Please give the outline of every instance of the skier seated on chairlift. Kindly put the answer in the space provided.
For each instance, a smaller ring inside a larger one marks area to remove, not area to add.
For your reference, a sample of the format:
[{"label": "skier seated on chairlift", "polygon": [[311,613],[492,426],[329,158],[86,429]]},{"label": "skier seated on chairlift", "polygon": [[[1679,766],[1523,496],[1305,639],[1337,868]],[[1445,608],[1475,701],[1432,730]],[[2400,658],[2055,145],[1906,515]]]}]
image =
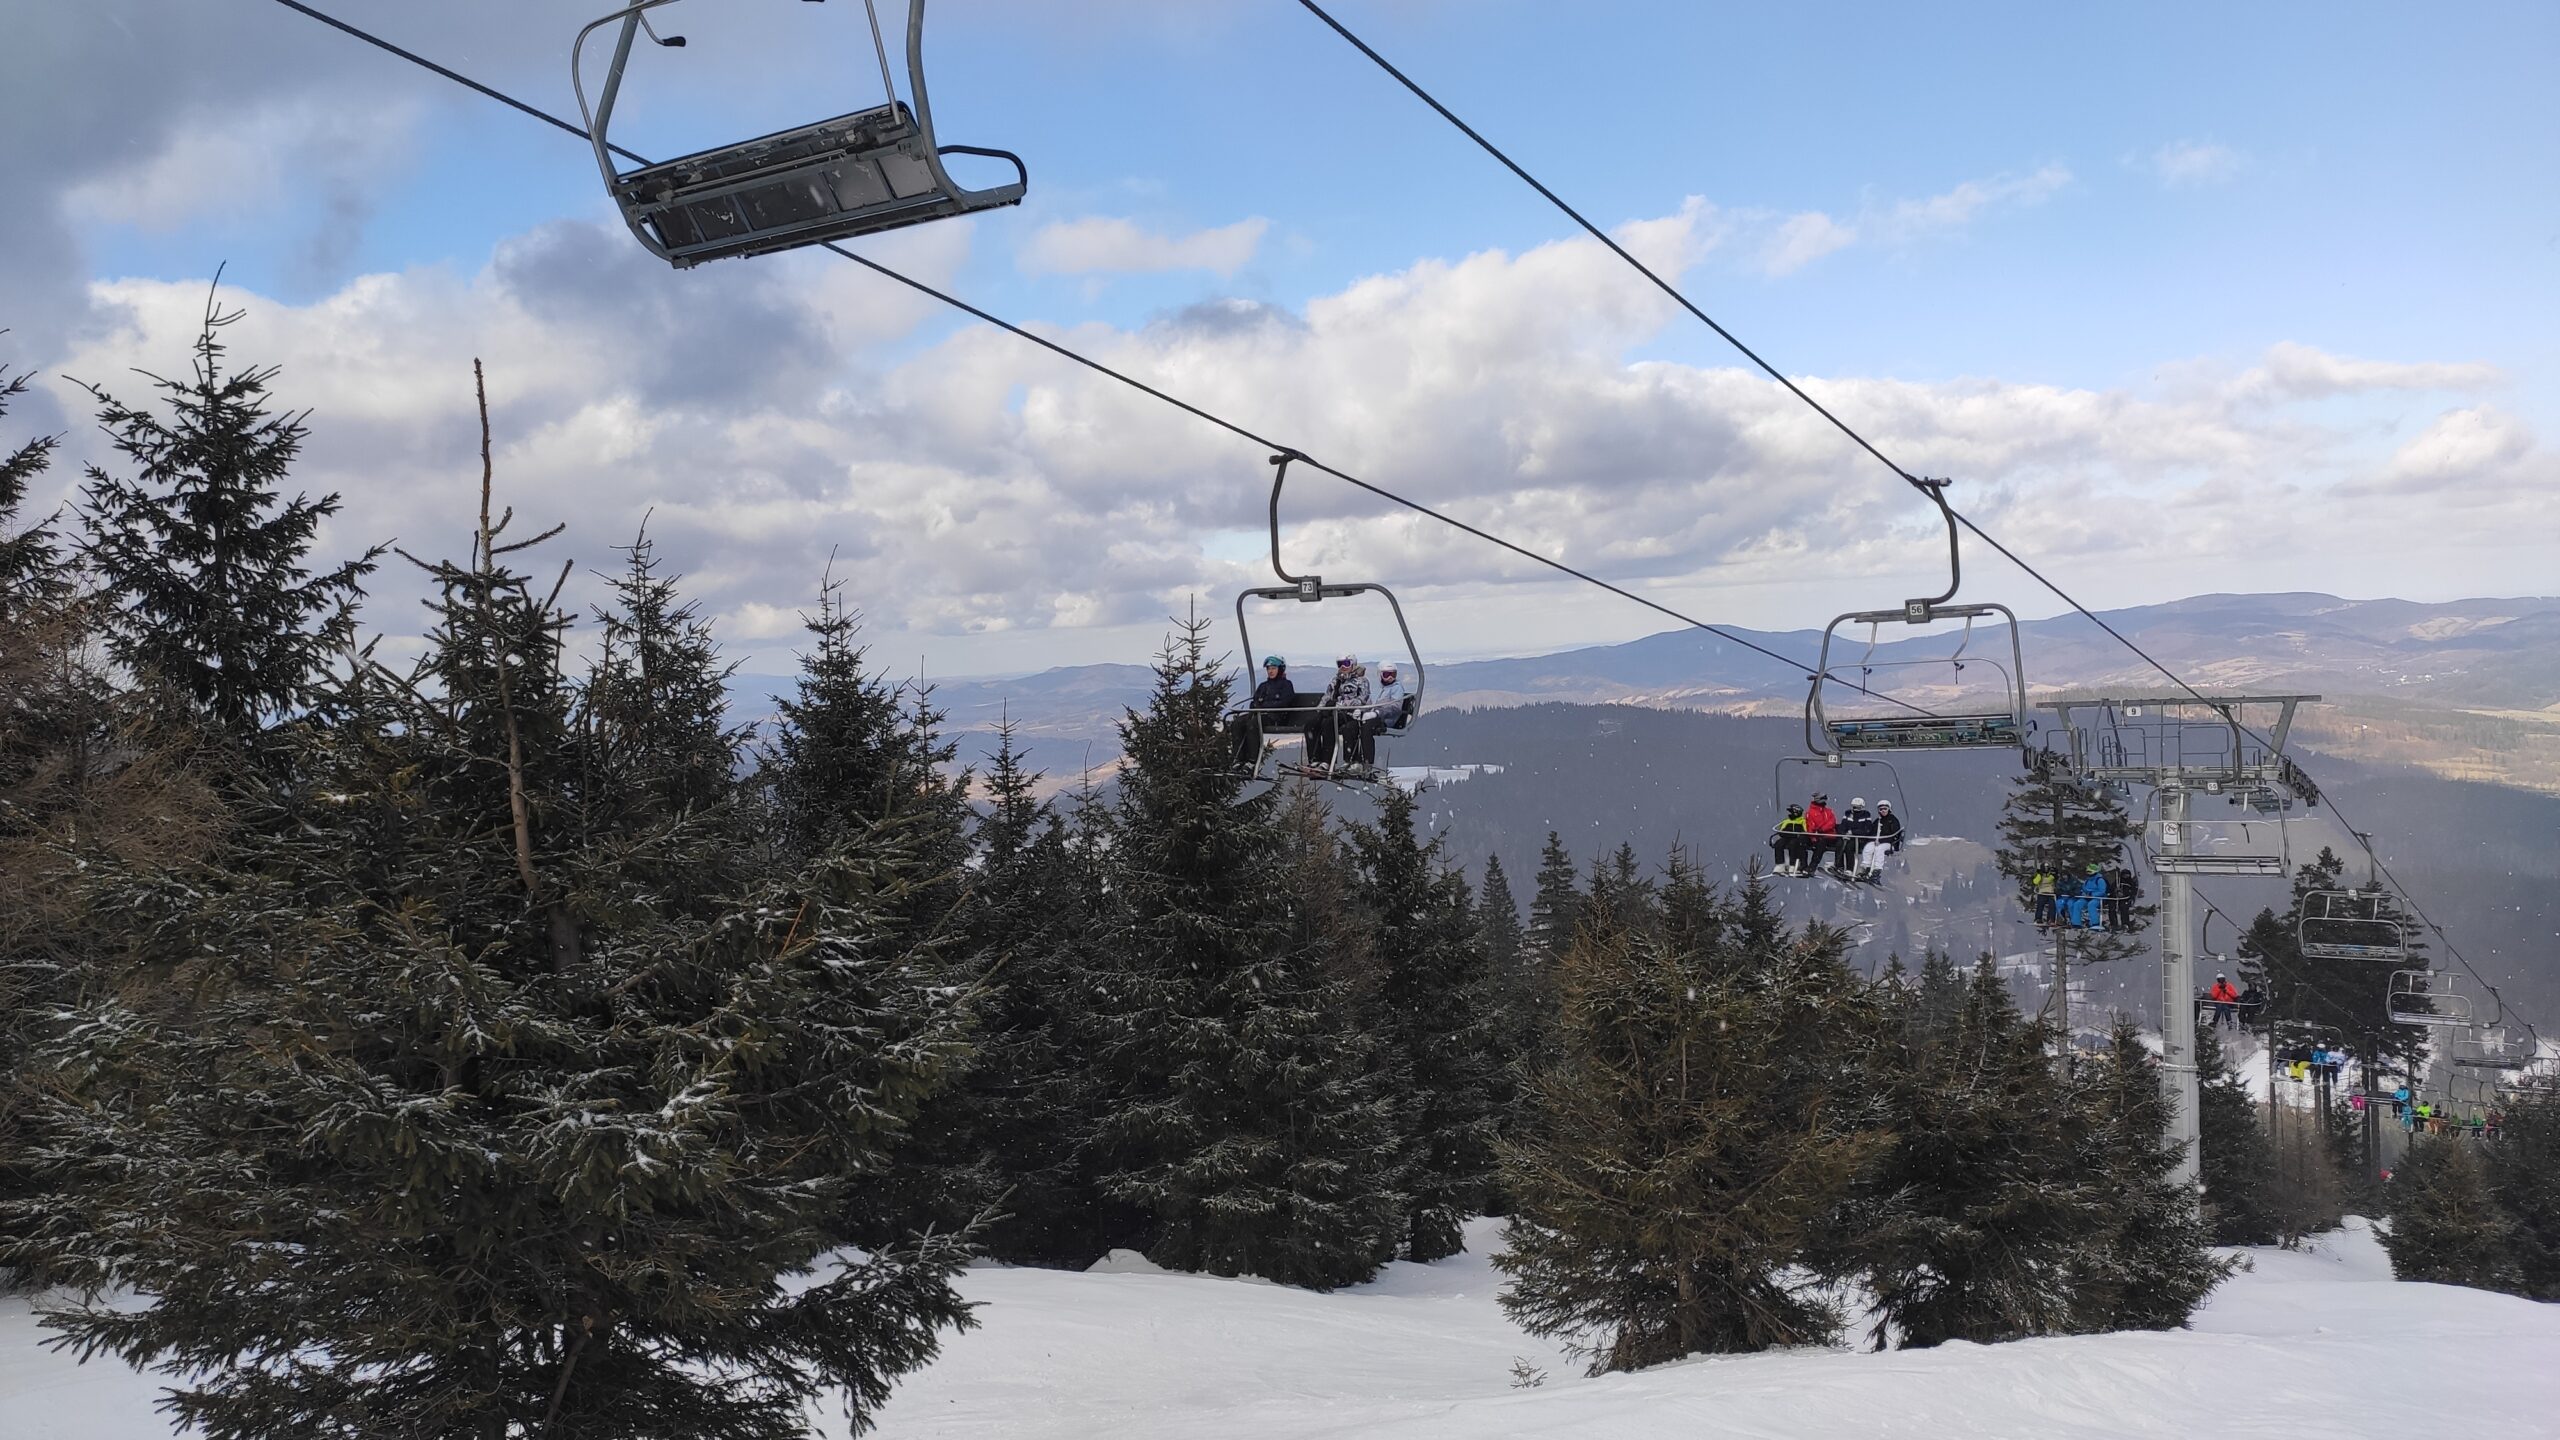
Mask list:
[{"label": "skier seated on chairlift", "polygon": [[2036,927],[2042,930],[2049,930],[2057,924],[2059,916],[2059,885],[2057,876],[2051,868],[2039,868],[2034,874],[2031,881],[2034,904],[2033,917]]},{"label": "skier seated on chairlift", "polygon": [[1348,737],[1352,743],[1354,764],[1364,769],[1376,768],[1376,739],[1383,734],[1403,729],[1406,718],[1404,709],[1408,696],[1401,684],[1397,665],[1382,661],[1378,673],[1378,684],[1370,696],[1370,703],[1353,714],[1354,723]]},{"label": "skier seated on chairlift", "polygon": [[1310,766],[1321,766],[1331,775],[1339,762],[1346,768],[1351,760],[1351,745],[1344,743],[1355,735],[1357,729],[1347,718],[1370,701],[1366,667],[1352,654],[1338,657],[1336,672],[1323,693],[1319,711],[1311,724],[1308,757]]},{"label": "skier seated on chairlift", "polygon": [[[1904,827],[1899,817],[1895,815],[1889,801],[1879,801],[1872,819],[1864,822],[1866,838],[1860,841],[1857,876],[1862,880],[1880,883],[1887,857],[1901,850],[1904,840]],[[1864,802],[1853,801],[1853,816]]]},{"label": "skier seated on chairlift", "polygon": [[2108,869],[2110,917],[2106,928],[2112,931],[2130,930],[2133,925],[2133,910],[2139,899],[2140,889],[2137,875],[2129,865],[2118,865]]},{"label": "skier seated on chairlift", "polygon": [[1247,710],[1230,718],[1229,731],[1235,746],[1235,764],[1240,771],[1259,767],[1265,730],[1293,730],[1302,725],[1294,683],[1288,680],[1286,658],[1273,653],[1263,658],[1264,679],[1255,686]]},{"label": "skier seated on chairlift", "polygon": [[2237,1000],[2238,1020],[2241,1028],[2253,1028],[2257,1024],[2265,1003],[2264,994],[2256,984],[2248,984],[2241,989]]},{"label": "skier seated on chairlift", "polygon": [[[1869,879],[1868,863],[1870,850],[1875,849],[1878,836],[1878,824],[1864,797],[1853,797],[1848,809],[1840,818],[1840,847],[1835,857],[1834,874],[1846,878]],[[1881,874],[1880,858],[1875,872]]]},{"label": "skier seated on chairlift", "polygon": [[1797,803],[1789,803],[1786,816],[1776,825],[1770,841],[1774,864],[1773,873],[1780,876],[1801,877],[1811,874],[1812,844],[1808,836],[1805,806]]},{"label": "skier seated on chairlift", "polygon": [[2108,883],[2103,867],[2095,862],[2090,862],[2076,894],[2067,899],[2065,907],[2065,923],[2073,928],[2094,929],[2101,927],[2104,903],[2108,893]]},{"label": "skier seated on chairlift", "polygon": [[2214,1011],[2213,1024],[2215,1028],[2230,1028],[2237,1026],[2237,1008],[2241,999],[2240,992],[2232,986],[2225,974],[2217,974],[2213,985],[2206,996]]},{"label": "skier seated on chairlift", "polygon": [[1815,793],[1805,813],[1807,837],[1810,848],[1807,869],[1808,873],[1823,866],[1828,861],[1835,870],[1840,869],[1838,854],[1841,842],[1839,818],[1829,805],[1827,794]]}]

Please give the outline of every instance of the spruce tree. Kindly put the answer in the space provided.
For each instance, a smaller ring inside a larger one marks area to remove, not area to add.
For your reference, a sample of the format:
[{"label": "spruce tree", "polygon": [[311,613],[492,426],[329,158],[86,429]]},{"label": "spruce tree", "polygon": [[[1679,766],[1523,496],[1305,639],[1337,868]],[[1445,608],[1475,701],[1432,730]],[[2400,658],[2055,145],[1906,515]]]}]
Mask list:
[{"label": "spruce tree", "polygon": [[859,636],[861,617],[844,603],[840,584],[829,577],[821,581],[816,612],[804,621],[813,646],[801,656],[802,673],[791,696],[781,699],[760,769],[778,842],[791,855],[812,856],[873,825],[894,820],[914,828],[911,841],[941,878],[917,897],[920,906],[955,906],[968,849],[970,775],[952,766],[957,748],[938,733],[943,718],[926,691],[892,686],[873,674]]},{"label": "spruce tree", "polygon": [[1526,936],[1533,964],[1548,978],[1547,988],[1553,990],[1555,971],[1562,955],[1571,945],[1586,902],[1577,867],[1556,832],[1550,831],[1542,849],[1540,866],[1536,874]]},{"label": "spruce tree", "polygon": [[[435,622],[416,670],[359,669],[281,742],[290,753],[243,795],[251,811],[224,862],[171,871],[99,864],[99,907],[124,918],[116,963],[170,983],[93,992],[47,1052],[46,1092],[65,1140],[45,1155],[53,1190],[32,1216],[32,1249],[76,1288],[48,1317],[74,1350],[172,1370],[174,1417],[217,1440],[326,1436],[784,1437],[808,1434],[810,1404],[839,1389],[859,1431],[898,1376],[932,1358],[939,1332],[969,1319],[951,1285],[967,1251],[941,1235],[845,1252],[850,1178],[889,1165],[919,1101],[948,1079],[967,1043],[961,1001],[940,984],[933,944],[898,915],[918,865],[893,839],[869,838],[788,872],[752,868],[703,829],[624,824],[605,798],[653,783],[655,771],[601,745],[562,662],[567,620],[514,565],[485,483],[471,562],[428,566]],[[687,867],[702,875],[695,901],[670,905],[654,878]],[[108,1303],[116,1289],[150,1297],[145,1308]]]},{"label": "spruce tree", "polygon": [[1402,1259],[1428,1262],[1462,1250],[1464,1219],[1484,1211],[1493,1194],[1493,1154],[1501,1078],[1494,1025],[1481,1006],[1487,968],[1476,934],[1474,908],[1462,878],[1441,869],[1437,840],[1425,845],[1415,834],[1413,797],[1401,789],[1387,791],[1374,824],[1353,830],[1358,899],[1371,921],[1381,986],[1371,1029],[1394,1054],[1407,1103]]},{"label": "spruce tree", "polygon": [[2396,1278],[2524,1294],[2524,1277],[2517,1258],[2517,1222],[2500,1204],[2478,1144],[2465,1137],[2422,1136],[2394,1170],[2391,1187],[2390,1225],[2381,1236]]},{"label": "spruce tree", "polygon": [[[2037,875],[2050,873],[2064,896],[2074,895],[2092,869],[2111,872],[2120,864],[2125,843],[2141,835],[2141,826],[2106,785],[2085,783],[2048,758],[2012,780],[1999,823],[2002,844],[1994,855],[1998,873],[2015,884],[2021,905],[2034,911]],[[2112,903],[2109,910],[2120,922],[2116,929],[2053,923],[2048,931],[2052,960],[2052,1011],[2066,1055],[2072,1041],[2073,1021],[2069,1013],[2069,985],[2074,972],[2143,953],[2139,933],[2156,913],[2154,905]]]},{"label": "spruce tree", "polygon": [[2086,1111],[2086,1167],[2103,1176],[2112,1199],[2103,1227],[2089,1238],[2084,1254],[2075,1264],[2073,1305],[2076,1325],[2090,1331],[2181,1328],[2232,1267],[2209,1252],[2209,1236],[2193,1190],[2176,1179],[2182,1147],[2169,1136],[2170,1115],[2159,1067],[2130,1018],[2118,1018],[2105,1054],[2078,1077],[2080,1100]]},{"label": "spruce tree", "polygon": [[1016,1263],[1080,1266],[1099,1258],[1106,1247],[1097,1178],[1083,1165],[1084,1148],[1099,1122],[1103,1096],[1088,1047],[1089,928],[1102,900],[1087,859],[1051,806],[1034,798],[1037,781],[1009,723],[999,726],[998,747],[986,777],[988,810],[977,830],[978,876],[969,915],[968,942],[983,961],[977,1057],[952,1106],[933,1113],[953,1131],[948,1149],[966,1153],[971,1167],[945,1198],[945,1211],[955,1216],[993,1205],[1002,1213],[986,1229],[985,1248],[994,1257]]},{"label": "spruce tree", "polygon": [[280,498],[307,433],[305,412],[277,411],[269,390],[276,368],[227,369],[220,331],[242,317],[209,298],[188,376],[171,380],[146,374],[167,413],[127,404],[92,384],[98,422],[133,473],[120,479],[93,465],[87,473],[84,556],[111,602],[104,629],[115,660],[179,697],[219,731],[242,738],[304,706],[325,669],[348,649],[362,583],[381,549],[316,574],[308,566],[320,527],[339,511],[339,496]]},{"label": "spruce tree", "polygon": [[2499,1113],[2498,1137],[2483,1150],[2490,1188],[2496,1204],[2513,1222],[2508,1243],[2517,1277],[2514,1293],[2542,1301],[2560,1300],[2560,1095],[2545,1085],[2502,1092],[2491,1104]]},{"label": "spruce tree", "polygon": [[1223,724],[1230,684],[1205,654],[1205,622],[1191,621],[1166,647],[1146,710],[1129,712],[1120,727],[1126,758],[1117,801],[1104,816],[1109,908],[1099,921],[1092,985],[1100,1058],[1111,1089],[1092,1158],[1111,1198],[1130,1209],[1144,1253],[1169,1268],[1258,1277],[1321,1290],[1368,1279],[1393,1251],[1402,1228],[1402,1199],[1395,1187],[1403,1152],[1395,1098],[1379,1071],[1392,1063],[1350,1014],[1345,981],[1301,937],[1271,792],[1241,797]]},{"label": "spruce tree", "polygon": [[709,623],[678,591],[675,578],[662,574],[645,529],[624,551],[626,566],[612,581],[614,605],[602,613],[602,644],[582,695],[584,719],[594,732],[589,742],[600,759],[631,780],[622,794],[599,798],[634,811],[614,822],[636,828],[671,825],[720,807],[736,793],[735,766],[750,727],[727,725],[727,681],[736,666],[721,662]]},{"label": "spruce tree", "polygon": [[1558,1060],[1531,1079],[1535,1119],[1526,1136],[1503,1147],[1504,1178],[1514,1205],[1496,1265],[1513,1277],[1500,1296],[1506,1311],[1530,1333],[1561,1337],[1589,1359],[1592,1373],[1627,1370],[1695,1354],[1827,1341],[1840,1323],[1809,1263],[1854,1180],[1886,1138],[1861,1124],[1854,1094],[1861,987],[1842,962],[1843,936],[1828,930],[1783,936],[1756,885],[1739,904],[1718,898],[1681,862],[1659,893],[1612,885],[1617,902],[1595,909],[1562,959]]},{"label": "spruce tree", "polygon": [[2226,1245],[2269,1245],[2283,1238],[2281,1203],[2274,1153],[2249,1091],[2231,1070],[2217,1034],[2210,1028],[2200,1028],[2197,1035],[2197,1077],[2199,1100],[2199,1167],[2204,1211],[2215,1243]]},{"label": "spruce tree", "polygon": [[1853,1251],[1875,1303],[1877,1348],[1897,1336],[1903,1348],[1923,1348],[1959,1339],[1981,1343],[2065,1332],[2076,1326],[2075,1269],[2090,1235],[2103,1233],[2114,1200],[2103,1176],[2089,1172],[2077,1107],[2046,1057],[2053,1029],[2020,1015],[1987,955],[1974,969],[1957,1017],[1939,1036],[1908,1020],[1903,1033],[1920,1037],[1875,1076],[1890,1114],[1894,1145],[1862,1189]]},{"label": "spruce tree", "polygon": [[[196,771],[190,738],[182,728],[154,726],[146,699],[117,688],[99,652],[103,598],[89,587],[55,517],[31,520],[24,514],[31,489],[49,467],[54,441],[42,436],[0,456],[0,895],[0,1088],[0,1202],[34,1202],[41,1191],[33,1159],[59,1138],[49,1134],[30,1057],[86,986],[124,982],[100,964],[120,917],[97,911],[85,898],[83,874],[92,864],[179,865],[205,853],[221,835],[222,810]],[[21,1251],[14,1261],[0,1254],[0,1278],[42,1283],[35,1258]],[[27,376],[0,371],[0,416],[26,388]],[[19,1227],[0,1217],[0,1252],[8,1250]]]},{"label": "spruce tree", "polygon": [[[1516,901],[1498,855],[1489,857],[1476,904],[1476,940],[1485,960],[1478,1007],[1490,1026],[1489,1041],[1496,1070],[1493,1093],[1498,1130],[1504,1137],[1516,1136],[1525,1119],[1521,1077],[1543,1054],[1555,1007],[1552,971],[1538,962],[1527,938]],[[1500,1206],[1498,1193],[1491,1203]]]}]

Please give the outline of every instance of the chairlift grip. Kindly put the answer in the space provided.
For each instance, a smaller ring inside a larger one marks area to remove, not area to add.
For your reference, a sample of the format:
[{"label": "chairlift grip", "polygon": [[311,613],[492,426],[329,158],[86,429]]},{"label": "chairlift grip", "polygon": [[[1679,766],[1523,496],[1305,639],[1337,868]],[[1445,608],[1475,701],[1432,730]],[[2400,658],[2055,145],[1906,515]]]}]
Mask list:
[{"label": "chairlift grip", "polygon": [[[1322,584],[1320,576],[1296,576],[1286,569],[1281,557],[1280,524],[1280,503],[1289,463],[1308,458],[1296,450],[1285,450],[1271,456],[1268,463],[1276,469],[1269,502],[1270,555],[1275,574],[1285,583],[1304,591],[1311,585],[1320,588]],[[1300,599],[1317,600],[1320,595],[1301,595]]]},{"label": "chairlift grip", "polygon": [[1938,508],[1947,526],[1950,558],[1950,583],[1943,593],[1933,597],[1908,599],[1905,603],[1905,618],[1908,623],[1923,624],[1931,621],[1938,606],[1951,602],[1960,589],[1961,575],[1959,532],[1955,516],[1943,496],[1944,489],[1951,482],[1948,478],[1922,478],[1913,481]]}]

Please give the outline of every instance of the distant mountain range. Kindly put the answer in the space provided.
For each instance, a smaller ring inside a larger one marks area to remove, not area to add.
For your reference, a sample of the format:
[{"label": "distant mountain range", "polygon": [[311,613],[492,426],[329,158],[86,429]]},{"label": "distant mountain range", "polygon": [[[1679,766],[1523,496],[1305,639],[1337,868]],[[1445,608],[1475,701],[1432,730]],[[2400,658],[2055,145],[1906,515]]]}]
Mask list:
[{"label": "distant mountain range", "polygon": [[[2476,599],[2435,604],[2298,593],[2210,595],[2101,613],[2106,622],[2200,689],[2317,693],[2329,702],[2304,714],[2303,741],[2334,754],[2560,795],[2560,598]],[[1427,665],[1427,702],[1432,709],[1479,709],[1547,702],[1632,705],[1750,715],[1797,713],[1822,635],[1816,631],[1763,632],[1730,627],[1732,634],[1804,663],[1797,672],[1709,631],[1676,629],[1620,644],[1522,657]],[[1031,675],[939,681],[933,694],[955,730],[980,738],[1008,717],[1053,776],[1109,767],[1118,755],[1116,719],[1146,694],[1153,673],[1143,664],[1062,667]],[[2072,615],[2021,625],[2030,695],[2174,693],[2172,684],[2086,619]],[[1870,654],[1863,634],[1835,641],[1834,667],[1864,661],[1878,667],[1873,685],[1925,704],[1950,702],[1960,693],[1952,668],[1911,663],[1952,653],[1954,638],[1879,642]],[[1975,632],[1966,654],[2006,661],[2009,640],[2004,626]],[[752,713],[787,680],[737,676],[741,705]],[[1970,666],[1963,687],[1998,683],[1989,670]]]}]

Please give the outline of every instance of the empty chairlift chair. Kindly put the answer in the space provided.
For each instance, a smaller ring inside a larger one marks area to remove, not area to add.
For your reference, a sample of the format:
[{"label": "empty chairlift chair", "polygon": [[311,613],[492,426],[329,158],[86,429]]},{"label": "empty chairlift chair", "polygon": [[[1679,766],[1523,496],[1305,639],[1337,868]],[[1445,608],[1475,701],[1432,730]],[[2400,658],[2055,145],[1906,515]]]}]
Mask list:
[{"label": "empty chairlift chair", "polygon": [[[619,170],[608,134],[635,38],[644,32],[663,46],[681,46],[683,37],[658,38],[644,13],[675,0],[645,0],[585,26],[573,48],[573,81],[602,176],[633,234],[653,253],[682,269],[719,259],[760,255],[851,238],[1021,202],[1028,182],[1021,160],[1011,152],[937,143],[922,63],[923,0],[910,0],[906,47],[912,108],[896,96],[873,0],[865,0],[887,101],[867,109],[627,171]],[[974,191],[956,184],[942,163],[950,153],[996,158],[1012,163],[1017,177],[1008,183]],[[594,30],[620,23],[600,95],[590,107],[581,70],[583,47]]]},{"label": "empty chairlift chair", "polygon": [[2387,1014],[2392,1023],[2432,1027],[2469,1027],[2476,1023],[2470,997],[2456,990],[2450,975],[2422,969],[2403,969],[2392,974],[2387,995]]},{"label": "empty chairlift chair", "polygon": [[2297,929],[2299,949],[2306,958],[2374,961],[2392,963],[2406,962],[2409,952],[2406,930],[2384,893],[2378,890],[2325,890],[2306,893]]},{"label": "empty chairlift chair", "polygon": [[[1825,629],[1806,704],[1807,745],[1818,755],[1965,749],[2025,749],[2029,733],[2021,642],[2016,617],[2007,607],[1993,603],[1952,603],[1962,580],[1955,518],[1943,499],[1943,479],[1923,482],[1947,522],[1952,580],[1942,596],[1906,600],[1899,609],[1843,613]],[[1998,678],[1996,691],[1959,695],[1959,703],[1939,707],[1900,702],[1877,692],[1885,672],[1904,673],[1920,669],[1951,669],[1960,688],[1971,666]],[[1962,619],[1965,628],[1952,655],[1912,659],[1877,659],[1881,627],[1892,624],[1923,625]],[[2005,664],[1992,655],[1969,656],[1975,621],[1995,618],[2006,625],[2012,654]],[[1866,629],[1866,652],[1855,665],[1832,663],[1843,630]]]}]

